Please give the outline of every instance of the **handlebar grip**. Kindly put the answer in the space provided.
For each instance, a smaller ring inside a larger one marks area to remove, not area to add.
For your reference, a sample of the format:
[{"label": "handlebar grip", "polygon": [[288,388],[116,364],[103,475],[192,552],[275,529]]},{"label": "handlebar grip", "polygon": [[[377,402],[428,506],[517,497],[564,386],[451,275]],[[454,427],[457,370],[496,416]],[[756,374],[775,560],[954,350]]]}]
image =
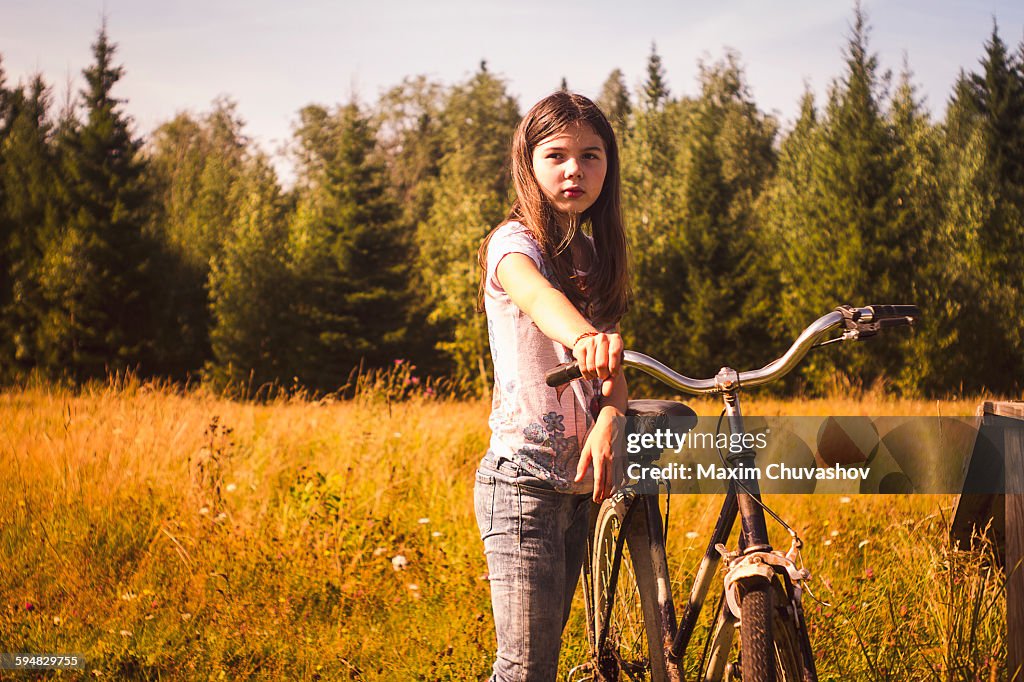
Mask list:
[{"label": "handlebar grip", "polygon": [[917,319],[921,316],[920,309],[915,305],[871,305],[867,306],[872,312],[875,321],[898,318],[913,318]]},{"label": "handlebar grip", "polygon": [[548,371],[545,376],[546,384],[550,387],[557,387],[568,383],[573,380],[581,378],[582,374],[576,361],[564,363]]},{"label": "handlebar grip", "polygon": [[914,318],[907,316],[900,316],[902,317],[888,318],[883,318],[877,321],[879,330],[904,326],[910,326],[914,323]]}]

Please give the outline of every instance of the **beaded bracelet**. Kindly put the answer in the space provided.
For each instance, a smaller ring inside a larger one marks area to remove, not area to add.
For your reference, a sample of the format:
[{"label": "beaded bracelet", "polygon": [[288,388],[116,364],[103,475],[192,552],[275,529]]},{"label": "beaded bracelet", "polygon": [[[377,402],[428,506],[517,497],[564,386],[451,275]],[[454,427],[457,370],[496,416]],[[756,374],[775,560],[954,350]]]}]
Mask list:
[{"label": "beaded bracelet", "polygon": [[593,331],[589,331],[580,334],[574,341],[571,347],[573,350],[580,340],[588,337],[595,336],[599,334],[599,332]]}]

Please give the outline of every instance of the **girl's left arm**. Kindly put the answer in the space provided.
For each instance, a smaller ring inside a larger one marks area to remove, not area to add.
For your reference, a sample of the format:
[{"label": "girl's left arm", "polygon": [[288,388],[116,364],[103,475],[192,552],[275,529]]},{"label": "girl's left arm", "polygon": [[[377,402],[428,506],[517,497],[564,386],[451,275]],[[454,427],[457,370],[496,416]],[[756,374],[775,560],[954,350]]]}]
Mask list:
[{"label": "girl's left arm", "polygon": [[599,397],[600,410],[595,424],[587,435],[582,449],[575,479],[578,483],[582,479],[588,467],[593,463],[594,471],[594,485],[593,500],[597,503],[612,495],[623,477],[624,454],[621,450],[624,439],[625,416],[628,400],[628,387],[620,369],[618,378],[613,384],[612,395]]}]

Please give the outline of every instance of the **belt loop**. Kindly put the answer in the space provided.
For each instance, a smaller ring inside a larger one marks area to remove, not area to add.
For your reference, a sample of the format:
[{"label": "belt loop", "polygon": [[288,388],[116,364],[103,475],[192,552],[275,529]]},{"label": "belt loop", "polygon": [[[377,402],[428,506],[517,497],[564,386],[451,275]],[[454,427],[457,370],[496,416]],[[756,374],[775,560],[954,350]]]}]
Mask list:
[{"label": "belt loop", "polygon": [[[519,467],[511,457],[504,455],[497,457],[495,468],[503,473],[510,473],[513,477],[519,474]],[[512,465],[511,469],[508,471],[502,471],[502,465],[506,462]]]}]

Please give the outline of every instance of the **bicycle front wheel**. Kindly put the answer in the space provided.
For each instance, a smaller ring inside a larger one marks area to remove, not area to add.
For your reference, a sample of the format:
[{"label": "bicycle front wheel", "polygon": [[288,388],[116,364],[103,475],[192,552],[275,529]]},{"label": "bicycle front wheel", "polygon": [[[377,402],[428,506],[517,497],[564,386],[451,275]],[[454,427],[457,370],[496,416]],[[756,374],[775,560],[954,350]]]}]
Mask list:
[{"label": "bicycle front wheel", "polygon": [[[652,534],[646,511],[646,504],[657,504],[657,497],[615,497],[604,501],[596,519],[592,549],[593,595],[589,617],[593,626],[591,647],[601,680],[679,680],[679,668],[668,660],[667,653],[675,627],[663,543]],[[622,552],[616,575],[616,551],[620,545]]]},{"label": "bicycle front wheel", "polygon": [[758,581],[747,587],[741,597],[740,654],[742,677],[743,682],[811,682],[817,678],[812,665],[805,657],[805,649],[801,645],[799,616],[796,608],[787,595],[777,576],[770,581]]}]

